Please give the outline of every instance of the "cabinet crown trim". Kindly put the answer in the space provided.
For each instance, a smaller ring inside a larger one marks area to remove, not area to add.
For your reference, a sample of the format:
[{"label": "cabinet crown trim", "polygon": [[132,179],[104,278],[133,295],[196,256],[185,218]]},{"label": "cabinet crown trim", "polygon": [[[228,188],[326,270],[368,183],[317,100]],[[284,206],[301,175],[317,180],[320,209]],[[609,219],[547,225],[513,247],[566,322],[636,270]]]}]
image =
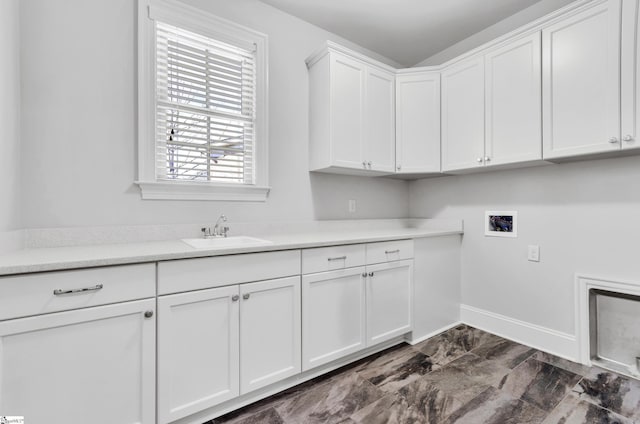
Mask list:
[{"label": "cabinet crown trim", "polygon": [[363,54],[331,41],[327,40],[324,45],[308,57],[305,61],[307,68],[310,68],[330,52],[335,52],[347,55],[352,58],[360,61],[366,64],[383,70],[395,74],[397,70],[397,68],[371,58]]}]

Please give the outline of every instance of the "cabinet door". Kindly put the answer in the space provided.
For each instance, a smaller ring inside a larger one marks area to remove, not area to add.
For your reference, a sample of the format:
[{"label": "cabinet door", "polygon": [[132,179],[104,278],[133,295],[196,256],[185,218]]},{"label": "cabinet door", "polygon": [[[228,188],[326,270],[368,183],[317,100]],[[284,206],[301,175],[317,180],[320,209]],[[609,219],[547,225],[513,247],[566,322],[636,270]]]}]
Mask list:
[{"label": "cabinet door", "polygon": [[167,423],[223,402],[239,395],[239,317],[238,286],[233,286],[158,297],[158,423]]},{"label": "cabinet door", "polygon": [[484,112],[485,103],[484,94],[484,72],[483,57],[465,61],[443,71],[442,76],[442,171],[449,171],[473,168],[483,165],[484,151],[484,125],[485,121]]},{"label": "cabinet door", "polygon": [[363,169],[364,154],[362,146],[363,141],[364,95],[365,65],[357,61],[336,53],[331,53],[330,71],[331,91],[330,105],[331,121],[331,152],[333,165],[341,167],[356,169]]},{"label": "cabinet door", "polygon": [[440,74],[436,72],[426,72],[422,75],[398,76],[396,82],[396,173],[429,173],[440,172]]},{"label": "cabinet door", "polygon": [[640,147],[639,135],[640,117],[640,38],[637,33],[640,29],[640,23],[639,4],[638,0],[625,0],[623,4],[622,21],[622,47],[621,51],[622,57],[622,124],[622,149],[630,149]]},{"label": "cabinet door", "polygon": [[7,415],[24,416],[29,424],[109,424],[113,423],[132,424],[155,424],[155,318],[144,318],[145,311],[155,312],[155,299],[149,299],[37,316],[0,322],[0,411]]},{"label": "cabinet door", "polygon": [[366,73],[364,135],[365,156],[368,169],[377,171],[394,172],[395,162],[395,103],[394,74],[368,67]]},{"label": "cabinet door", "polygon": [[357,267],[348,269],[302,276],[302,327],[303,339],[302,348],[303,362],[302,367],[304,371],[329,362],[365,348],[366,343],[365,324],[365,288],[364,267]]},{"label": "cabinet door", "polygon": [[301,315],[300,276],[240,285],[241,300],[240,313],[241,319],[240,338],[240,392],[243,394],[299,373],[301,369]]},{"label": "cabinet door", "polygon": [[540,33],[535,33],[485,55],[486,106],[485,165],[496,165],[537,160],[542,158],[541,80],[541,42]]},{"label": "cabinet door", "polygon": [[563,20],[543,30],[543,129],[543,158],[549,159],[616,150],[620,150],[620,87],[620,0],[609,0]]},{"label": "cabinet door", "polygon": [[367,312],[367,346],[371,346],[401,335],[411,331],[412,319],[412,305],[411,298],[413,287],[413,259],[370,266],[367,267],[368,274],[366,286]]}]

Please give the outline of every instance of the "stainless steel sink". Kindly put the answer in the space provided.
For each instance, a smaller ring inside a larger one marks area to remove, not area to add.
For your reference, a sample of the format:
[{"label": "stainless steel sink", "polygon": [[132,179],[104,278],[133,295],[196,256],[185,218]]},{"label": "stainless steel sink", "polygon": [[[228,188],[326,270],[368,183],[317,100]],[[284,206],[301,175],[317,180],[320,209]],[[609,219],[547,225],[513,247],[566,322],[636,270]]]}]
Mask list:
[{"label": "stainless steel sink", "polygon": [[205,238],[196,238],[182,239],[181,241],[196,249],[208,249],[240,247],[248,247],[268,245],[273,243],[272,241],[246,236],[233,236],[231,237],[220,237],[204,239]]}]

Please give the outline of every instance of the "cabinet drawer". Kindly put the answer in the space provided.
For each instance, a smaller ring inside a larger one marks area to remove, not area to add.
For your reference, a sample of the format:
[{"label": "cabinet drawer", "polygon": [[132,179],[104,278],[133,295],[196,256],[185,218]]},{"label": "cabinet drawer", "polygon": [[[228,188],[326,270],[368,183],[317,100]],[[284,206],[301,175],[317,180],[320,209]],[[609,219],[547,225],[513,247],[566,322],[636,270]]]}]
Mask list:
[{"label": "cabinet drawer", "polygon": [[161,295],[249,282],[285,277],[300,274],[300,250],[295,250],[245,254],[179,260],[158,263],[158,294]]},{"label": "cabinet drawer", "polygon": [[355,245],[346,245],[307,249],[303,250],[302,255],[302,273],[305,274],[328,271],[365,265],[365,244],[357,244]]},{"label": "cabinet drawer", "polygon": [[397,241],[393,241],[374,243],[370,243],[366,245],[366,263],[371,264],[402,260],[408,259],[412,259],[414,255],[413,248],[413,240],[399,240]]},{"label": "cabinet drawer", "polygon": [[[41,273],[9,277],[0,277],[0,320],[107,304],[151,297],[155,297],[155,264],[133,265],[57,272]],[[59,291],[63,292],[56,295],[53,291]],[[88,289],[84,291],[76,290]]]}]

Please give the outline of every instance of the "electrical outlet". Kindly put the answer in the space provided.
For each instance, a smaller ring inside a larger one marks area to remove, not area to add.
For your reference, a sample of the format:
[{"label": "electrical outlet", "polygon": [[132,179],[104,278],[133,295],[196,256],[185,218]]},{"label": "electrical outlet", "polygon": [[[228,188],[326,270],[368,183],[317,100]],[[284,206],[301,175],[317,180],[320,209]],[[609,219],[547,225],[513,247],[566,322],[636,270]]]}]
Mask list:
[{"label": "electrical outlet", "polygon": [[528,259],[529,261],[538,262],[540,261],[540,250],[539,245],[528,245]]},{"label": "electrical outlet", "polygon": [[352,199],[348,200],[348,212],[351,213],[355,213],[356,211],[356,201],[355,199]]}]

